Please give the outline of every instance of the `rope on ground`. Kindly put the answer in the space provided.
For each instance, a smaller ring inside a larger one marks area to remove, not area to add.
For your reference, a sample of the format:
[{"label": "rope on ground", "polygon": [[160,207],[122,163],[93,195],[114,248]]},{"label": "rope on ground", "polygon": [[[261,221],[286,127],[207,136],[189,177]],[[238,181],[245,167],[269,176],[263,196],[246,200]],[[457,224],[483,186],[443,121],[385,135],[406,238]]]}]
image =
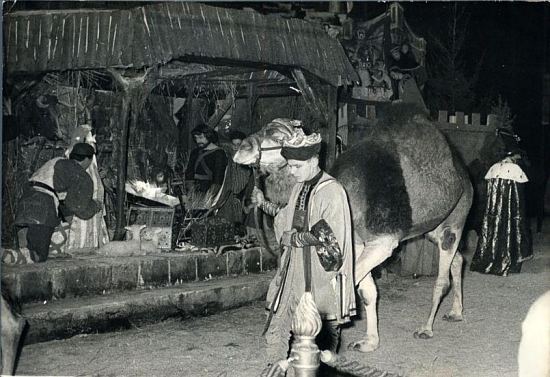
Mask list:
[{"label": "rope on ground", "polygon": [[379,370],[375,368],[364,365],[356,361],[351,361],[342,356],[337,355],[330,351],[321,351],[321,361],[327,365],[335,369],[339,372],[343,372],[356,377],[401,377],[400,375]]},{"label": "rope on ground", "polygon": [[284,377],[286,374],[286,372],[290,365],[290,361],[288,360],[281,360],[273,364],[269,365],[264,369],[260,375],[260,377]]}]

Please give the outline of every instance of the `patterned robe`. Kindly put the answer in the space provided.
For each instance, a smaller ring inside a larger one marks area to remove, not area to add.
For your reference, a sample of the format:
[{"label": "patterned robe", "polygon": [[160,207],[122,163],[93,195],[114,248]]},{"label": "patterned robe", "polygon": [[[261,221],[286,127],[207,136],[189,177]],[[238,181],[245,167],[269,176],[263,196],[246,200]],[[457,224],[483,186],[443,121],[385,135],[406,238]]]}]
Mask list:
[{"label": "patterned robe", "polygon": [[[342,266],[336,271],[326,271],[321,263],[318,252],[322,255],[321,250],[317,250],[318,246],[311,246],[311,288],[314,299],[323,320],[334,320],[340,324],[350,322],[350,317],[356,314],[353,269],[353,251],[350,210],[346,194],[342,186],[330,175],[323,173],[318,183],[313,187],[307,208],[309,228],[324,219],[333,232],[343,256]],[[285,247],[281,260],[290,258],[286,278],[282,281],[283,272],[281,267],[270,285],[267,297],[268,306],[275,299],[279,291],[278,306],[266,335],[268,346],[268,353],[273,353],[272,357],[282,358],[287,350],[291,323],[297,303],[305,291],[303,252],[304,248],[294,247]],[[280,240],[283,232],[291,230],[292,226],[296,202],[304,184],[299,182],[292,190],[288,205],[279,211],[275,219],[275,231],[277,239]]]}]

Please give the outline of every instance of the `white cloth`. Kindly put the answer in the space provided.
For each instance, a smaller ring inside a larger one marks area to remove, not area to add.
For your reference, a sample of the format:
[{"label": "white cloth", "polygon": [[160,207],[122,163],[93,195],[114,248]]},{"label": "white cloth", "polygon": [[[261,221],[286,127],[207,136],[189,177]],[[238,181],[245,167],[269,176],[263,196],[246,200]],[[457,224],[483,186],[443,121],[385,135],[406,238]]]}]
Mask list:
[{"label": "white cloth", "polygon": [[528,182],[528,178],[523,171],[517,164],[503,160],[494,164],[489,170],[485,176],[485,180],[494,179],[503,179],[515,181],[521,183]]}]

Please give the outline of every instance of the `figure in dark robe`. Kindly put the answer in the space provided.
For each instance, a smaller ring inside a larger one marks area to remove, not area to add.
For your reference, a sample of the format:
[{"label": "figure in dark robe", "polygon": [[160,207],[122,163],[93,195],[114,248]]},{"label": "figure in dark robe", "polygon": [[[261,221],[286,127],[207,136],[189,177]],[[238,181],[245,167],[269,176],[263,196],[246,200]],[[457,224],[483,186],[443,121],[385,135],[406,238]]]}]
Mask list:
[{"label": "figure in dark robe", "polygon": [[533,257],[531,233],[526,213],[525,196],[525,190],[524,186],[528,179],[522,168],[518,165],[520,154],[513,154],[496,163],[490,168],[485,177],[487,184],[487,193],[485,210],[481,228],[481,232],[476,251],[473,257],[470,269],[478,272],[506,276],[510,273],[520,273],[522,262]]},{"label": "figure in dark robe", "polygon": [[197,147],[191,151],[187,168],[185,174],[186,181],[192,189],[202,193],[209,193],[210,197],[215,197],[218,193],[223,183],[228,160],[227,156],[224,150],[217,145],[217,136],[214,130],[205,125],[199,125],[191,131]]}]

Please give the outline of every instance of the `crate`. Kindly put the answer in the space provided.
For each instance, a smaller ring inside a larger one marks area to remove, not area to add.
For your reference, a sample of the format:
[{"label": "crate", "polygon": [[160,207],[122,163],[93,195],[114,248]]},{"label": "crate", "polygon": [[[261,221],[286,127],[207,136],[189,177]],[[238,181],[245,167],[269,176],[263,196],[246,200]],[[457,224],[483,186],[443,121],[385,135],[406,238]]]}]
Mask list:
[{"label": "crate", "polygon": [[235,243],[235,229],[234,224],[223,218],[217,217],[206,217],[192,223],[190,227],[191,237],[190,244],[201,247],[213,247],[231,244]]},{"label": "crate", "polygon": [[174,217],[174,208],[164,207],[150,207],[130,206],[128,210],[127,219],[127,225],[139,225],[143,224],[147,226],[142,233],[142,240],[151,240],[154,234],[156,234],[158,238],[158,243],[157,247],[161,249],[170,249],[172,244],[172,229]]}]

